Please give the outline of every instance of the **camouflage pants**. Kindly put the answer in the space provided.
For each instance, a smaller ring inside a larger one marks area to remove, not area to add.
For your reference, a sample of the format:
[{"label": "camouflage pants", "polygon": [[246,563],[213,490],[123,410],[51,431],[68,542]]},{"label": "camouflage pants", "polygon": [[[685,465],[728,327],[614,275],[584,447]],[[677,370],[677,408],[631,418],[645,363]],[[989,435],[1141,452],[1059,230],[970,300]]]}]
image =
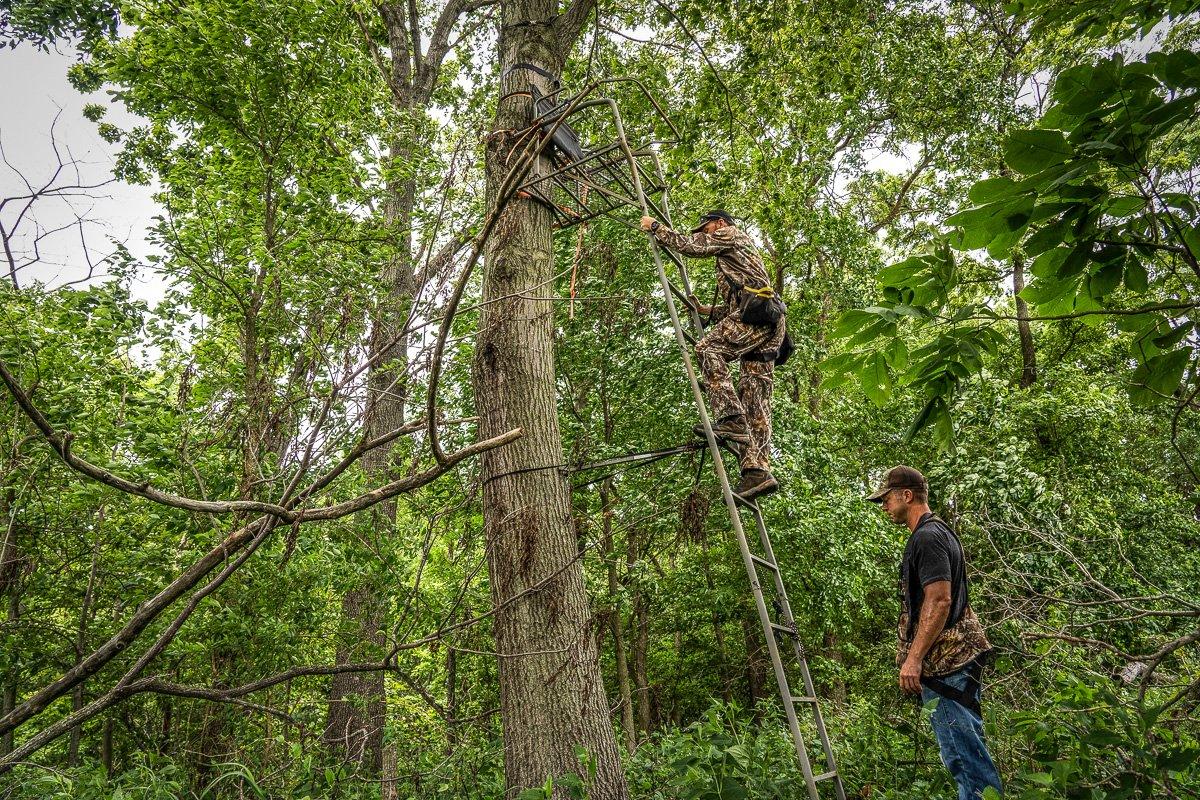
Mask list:
[{"label": "camouflage pants", "polygon": [[740,466],[742,470],[768,468],[771,431],[771,400],[774,365],[773,361],[753,361],[741,360],[738,387],[735,393],[727,362],[762,351],[778,350],[784,336],[785,325],[781,323],[773,327],[752,326],[741,322],[735,312],[725,317],[698,342],[696,351],[714,419],[719,420],[729,416],[744,415],[750,432],[750,443],[740,448]]}]

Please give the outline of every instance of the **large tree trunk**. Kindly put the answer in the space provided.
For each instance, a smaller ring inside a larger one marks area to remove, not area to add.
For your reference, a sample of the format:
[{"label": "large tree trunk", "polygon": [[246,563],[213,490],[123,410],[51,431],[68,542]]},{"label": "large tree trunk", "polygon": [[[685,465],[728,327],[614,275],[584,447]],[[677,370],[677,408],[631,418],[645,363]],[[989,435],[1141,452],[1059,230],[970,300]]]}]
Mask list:
[{"label": "large tree trunk", "polygon": [[[383,753],[383,725],[386,709],[382,672],[336,674],[331,684],[325,740],[339,750],[344,758],[359,765],[364,777],[377,776],[382,767]],[[336,655],[336,664],[380,659],[385,643],[382,631],[385,614],[380,588],[372,581],[367,581],[343,595],[342,623]]]},{"label": "large tree trunk", "polygon": [[[721,689],[722,698],[727,704],[733,700],[730,682],[727,675],[727,652],[721,616],[715,604],[710,612],[716,648],[717,662],[717,674]],[[707,540],[701,542],[702,554],[701,562],[706,586],[710,597],[717,598],[717,591],[709,560],[710,556]]]},{"label": "large tree trunk", "polygon": [[[397,250],[381,276],[387,294],[377,303],[372,328],[370,352],[373,366],[369,369],[364,433],[367,438],[378,437],[404,424],[408,389],[407,362],[408,337],[404,330],[415,287],[411,261],[413,208],[415,204],[415,186],[411,180],[390,187],[385,218],[397,241]],[[330,687],[328,720],[325,739],[358,765],[364,776],[379,776],[384,765],[383,741],[387,704],[384,672],[334,674]],[[388,620],[389,588],[379,579],[377,570],[367,570],[361,582],[343,596],[339,643],[336,656],[338,665],[355,660],[376,660],[384,656],[384,630]],[[368,451],[361,460],[368,487],[387,483],[395,449],[391,445]],[[393,536],[397,502],[389,499],[363,514],[375,540]],[[398,142],[392,144],[391,160],[398,164],[412,158],[409,149]],[[381,783],[381,794],[386,797],[396,781]]]},{"label": "large tree trunk", "polygon": [[[373,310],[364,435],[371,439],[403,425],[408,391],[408,337],[405,328],[416,286],[413,262],[413,217],[416,204],[416,181],[410,177],[388,180],[384,220],[396,246],[379,279],[385,294],[378,300]],[[383,734],[387,708],[384,672],[335,674],[330,685],[328,722],[324,739],[357,763],[364,776],[382,776],[381,795],[386,800],[396,792],[394,769],[384,770]],[[383,657],[384,629],[388,621],[389,588],[373,570],[343,596],[337,663]],[[416,20],[409,18],[408,9],[398,4],[380,4],[377,9],[386,30],[390,59],[388,79],[393,106],[404,121],[421,112],[425,97],[418,97],[414,88],[413,47]],[[370,450],[362,457],[362,468],[369,487],[388,482],[394,449],[391,445]],[[415,144],[410,134],[398,134],[390,141],[389,160],[397,175],[410,175]],[[374,538],[392,536],[396,514],[396,501],[386,501],[364,515]],[[397,761],[395,752],[386,757],[390,768]]]},{"label": "large tree trunk", "polygon": [[753,616],[751,611],[742,615],[742,623],[746,652],[746,669],[748,696],[748,706],[754,708],[756,716],[761,715],[762,711],[759,702],[767,698],[768,665],[764,656],[766,645],[763,639],[763,632],[757,616]]},{"label": "large tree trunk", "polygon": [[609,617],[614,646],[615,669],[619,693],[619,703],[622,726],[627,752],[633,753],[637,745],[636,730],[634,725],[632,696],[627,656],[625,646],[621,607],[619,600],[620,585],[615,552],[613,546],[612,518],[614,503],[611,480],[607,479],[602,482],[600,491],[602,514],[604,556],[607,562],[608,591],[611,603]]},{"label": "large tree trunk", "polygon": [[[17,539],[18,524],[14,508],[16,501],[16,489],[10,486],[0,498],[0,519],[5,521],[0,541],[0,597],[6,601],[6,621],[11,631],[15,629],[20,620],[21,608],[20,575],[21,569]],[[0,698],[0,716],[8,715],[16,706],[19,691],[20,663],[14,663],[3,677],[3,689]],[[6,756],[13,750],[15,736],[11,730],[0,736],[0,756]]]},{"label": "large tree trunk", "polygon": [[[638,729],[646,736],[652,728],[651,696],[648,677],[649,615],[648,601],[645,594],[636,583],[631,598],[634,633],[632,668],[634,685],[637,698],[636,708]],[[627,573],[631,573],[639,557],[638,529],[632,526],[627,532]]]},{"label": "large tree trunk", "polygon": [[[571,513],[557,414],[552,303],[527,296],[528,288],[544,285],[554,273],[550,211],[527,198],[516,200],[504,211],[486,251],[481,312],[473,375],[480,436],[486,437],[519,427],[525,436],[483,457],[483,504],[489,571],[495,613],[493,630],[497,648],[507,790],[509,797],[564,773],[587,774],[575,751],[582,747],[594,761],[597,775],[590,796],[596,800],[627,798],[598,661],[591,613]],[[558,75],[562,68],[564,44],[554,0],[511,0],[503,4],[500,40],[501,72],[523,61]],[[525,128],[533,118],[530,97],[509,93],[527,90],[532,80],[547,94],[552,87],[538,74],[520,68],[503,78],[494,131],[485,154],[489,202],[496,203],[496,191],[507,170],[507,155],[515,139],[508,132]]]}]

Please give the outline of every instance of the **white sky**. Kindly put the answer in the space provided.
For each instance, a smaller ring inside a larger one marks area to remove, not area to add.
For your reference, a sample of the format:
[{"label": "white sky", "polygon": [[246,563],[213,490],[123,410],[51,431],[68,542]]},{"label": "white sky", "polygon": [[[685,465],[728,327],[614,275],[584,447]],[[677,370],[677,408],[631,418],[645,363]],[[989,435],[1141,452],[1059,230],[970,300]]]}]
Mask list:
[{"label": "white sky", "polygon": [[[136,118],[102,92],[84,97],[67,82],[66,72],[75,59],[74,51],[65,48],[45,54],[26,44],[13,49],[0,49],[0,95],[6,99],[0,111],[0,144],[9,163],[21,171],[30,183],[39,187],[51,178],[56,162],[49,133],[56,114],[60,115],[54,131],[63,159],[77,158],[82,183],[95,185],[111,178],[114,158],[121,146],[107,143],[96,133],[96,124],[82,117],[83,105],[96,102],[109,108],[106,120],[126,129],[138,123]],[[55,199],[35,204],[23,226],[27,235],[14,238],[14,248],[31,255],[34,223],[44,231],[74,222],[77,213],[93,222],[85,227],[91,257],[95,262],[112,252],[111,239],[123,242],[139,260],[152,252],[144,234],[161,208],[152,199],[153,188],[113,182],[87,197],[74,197],[70,203]],[[55,286],[84,277],[89,269],[78,228],[74,227],[45,237],[39,245],[42,261],[17,273],[21,286],[37,281]],[[0,198],[28,194],[23,181],[12,169],[0,163]],[[153,303],[163,295],[162,281],[152,274],[142,275],[134,289],[135,296]],[[0,223],[10,230],[22,204],[10,202],[0,213]],[[75,183],[74,173],[65,170],[59,182]],[[8,263],[3,260],[2,278],[8,280]]]}]

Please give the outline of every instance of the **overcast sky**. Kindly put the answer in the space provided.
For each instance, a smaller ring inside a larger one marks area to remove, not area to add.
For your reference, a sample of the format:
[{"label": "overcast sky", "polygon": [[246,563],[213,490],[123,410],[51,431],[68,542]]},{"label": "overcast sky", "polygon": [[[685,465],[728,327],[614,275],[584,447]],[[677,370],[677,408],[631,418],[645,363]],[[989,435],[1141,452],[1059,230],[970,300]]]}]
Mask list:
[{"label": "overcast sky", "polygon": [[[120,145],[110,145],[97,135],[96,124],[82,117],[83,105],[98,102],[109,108],[106,120],[126,129],[138,121],[119,104],[112,104],[104,92],[84,97],[67,82],[66,73],[76,56],[72,50],[43,53],[26,44],[13,49],[0,49],[0,93],[5,99],[0,115],[0,140],[6,160],[37,188],[51,178],[56,164],[50,129],[57,113],[55,135],[64,160],[78,159],[81,183],[96,184],[112,178],[112,166]],[[77,197],[72,200],[73,209],[63,200],[49,200],[35,204],[14,241],[18,261],[31,255],[36,223],[44,231],[72,223],[78,214],[92,221],[84,228],[94,263],[112,251],[111,239],[123,242],[140,259],[152,251],[145,239],[145,232],[159,208],[152,198],[153,188],[115,182],[92,192],[93,198]],[[17,273],[22,286],[37,280],[55,286],[84,277],[89,270],[77,226],[46,237],[38,244],[42,261]],[[21,177],[8,166],[0,165],[0,198],[28,194]],[[162,283],[152,274],[143,275],[135,289],[136,296],[152,301],[161,297]],[[10,202],[0,213],[0,221],[10,233],[21,204]],[[75,183],[74,172],[64,171],[58,184]],[[8,265],[4,261],[3,278],[8,281]]]}]

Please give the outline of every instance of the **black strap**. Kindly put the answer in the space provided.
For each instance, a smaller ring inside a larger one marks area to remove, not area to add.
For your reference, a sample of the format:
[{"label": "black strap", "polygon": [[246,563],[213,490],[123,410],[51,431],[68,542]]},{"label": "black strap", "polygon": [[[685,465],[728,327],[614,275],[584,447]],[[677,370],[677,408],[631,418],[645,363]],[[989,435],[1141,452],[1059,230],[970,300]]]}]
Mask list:
[{"label": "black strap", "polygon": [[981,677],[982,667],[979,661],[975,659],[967,668],[967,685],[965,690],[960,690],[935,677],[929,676],[922,676],[920,682],[940,697],[954,701],[982,719],[982,708],[977,694],[981,689]]}]

